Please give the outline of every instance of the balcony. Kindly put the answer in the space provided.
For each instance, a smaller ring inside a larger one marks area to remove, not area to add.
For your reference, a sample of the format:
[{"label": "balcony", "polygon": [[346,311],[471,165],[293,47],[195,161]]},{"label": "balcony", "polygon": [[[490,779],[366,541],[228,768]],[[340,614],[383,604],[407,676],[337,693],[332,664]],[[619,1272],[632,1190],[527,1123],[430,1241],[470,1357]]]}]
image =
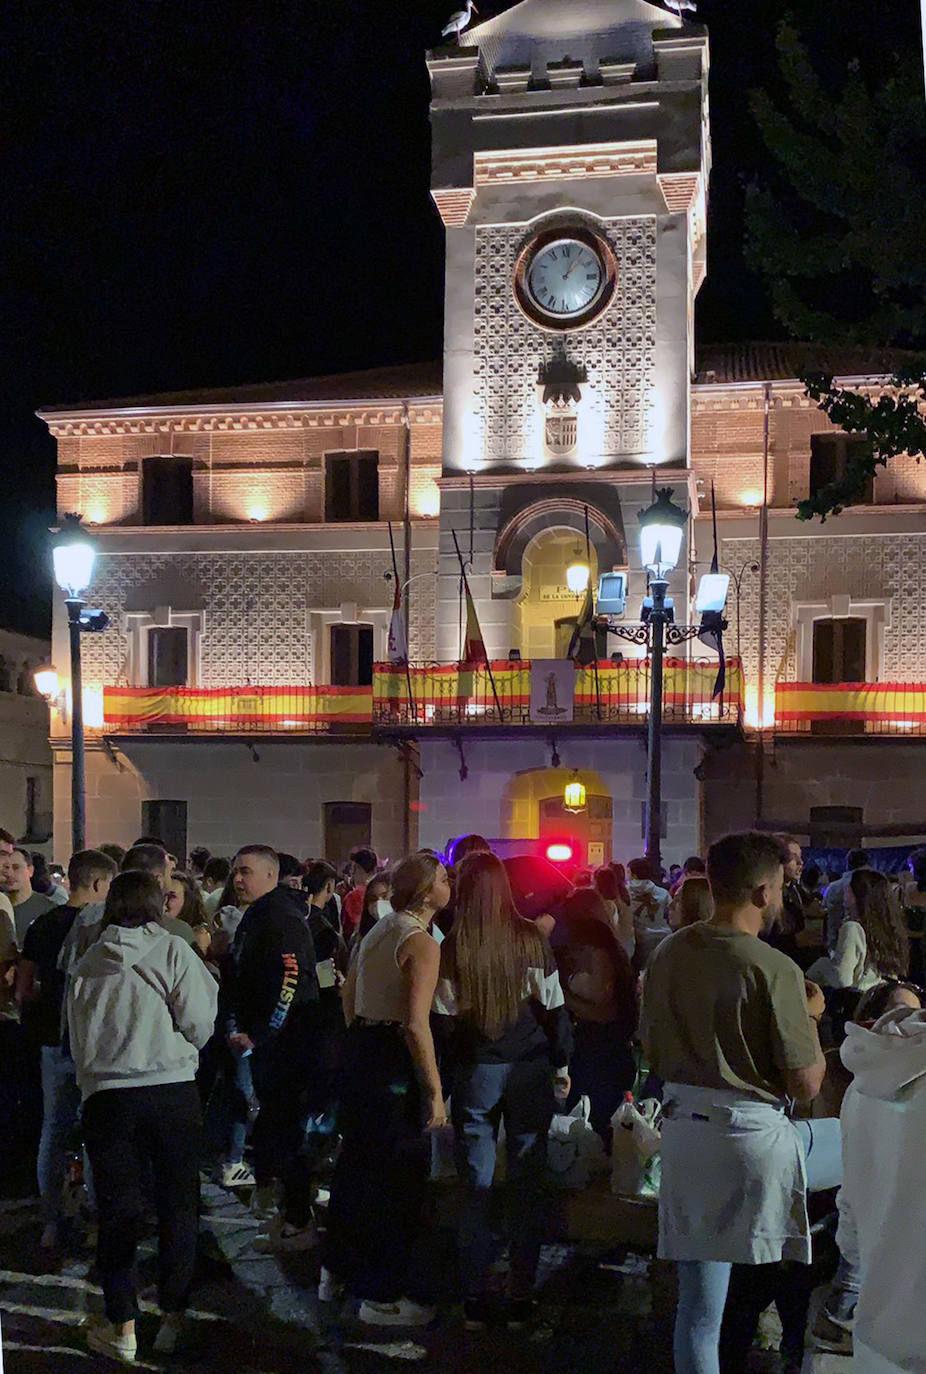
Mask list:
[{"label": "balcony", "polygon": [[[607,725],[643,727],[649,712],[650,661],[636,660],[615,664],[609,661],[576,669],[572,710],[548,721],[531,713],[531,662],[493,662],[491,676],[484,666],[417,664],[408,668],[376,664],[372,687],[243,687],[218,689],[105,687],[103,697],[103,734],[125,735],[194,736],[289,735],[368,736],[378,733],[529,727],[546,730]],[[728,660],[726,692],[715,700],[711,696],[717,672],[717,661],[670,659],[665,660],[664,722],[679,726],[737,725],[742,719],[743,680],[738,660]]]},{"label": "balcony", "polygon": [[182,687],[158,688],[105,687],[103,693],[103,734],[192,736],[213,735],[370,735],[371,725],[372,688],[327,686],[273,687],[248,686],[213,689]]},{"label": "balcony", "polygon": [[782,735],[858,737],[883,736],[906,737],[926,735],[926,684],[884,683],[851,683],[831,684],[778,682],[775,688],[775,732]]}]

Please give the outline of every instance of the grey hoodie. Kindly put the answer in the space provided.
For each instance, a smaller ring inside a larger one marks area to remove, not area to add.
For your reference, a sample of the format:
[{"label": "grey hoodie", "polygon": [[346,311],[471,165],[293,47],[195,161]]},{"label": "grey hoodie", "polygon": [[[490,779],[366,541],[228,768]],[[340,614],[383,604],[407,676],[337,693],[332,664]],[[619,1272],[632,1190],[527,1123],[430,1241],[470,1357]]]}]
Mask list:
[{"label": "grey hoodie", "polygon": [[[842,1108],[844,1183],[840,1198],[839,1245],[847,1257],[861,1262],[861,1290],[855,1324],[855,1368],[865,1374],[926,1374],[926,1249],[922,1242],[926,1186],[926,1012],[902,1009],[886,1013],[871,1030],[850,1023],[841,1052],[842,1062],[855,1075]],[[851,1253],[857,1233],[857,1254]]]},{"label": "grey hoodie", "polygon": [[182,939],[153,924],[134,929],[111,925],[81,958],[70,982],[67,1009],[71,1048],[83,1100],[102,1090],[192,1081],[198,1065],[198,1053],[213,1033],[217,1003],[217,984],[196,952]]}]

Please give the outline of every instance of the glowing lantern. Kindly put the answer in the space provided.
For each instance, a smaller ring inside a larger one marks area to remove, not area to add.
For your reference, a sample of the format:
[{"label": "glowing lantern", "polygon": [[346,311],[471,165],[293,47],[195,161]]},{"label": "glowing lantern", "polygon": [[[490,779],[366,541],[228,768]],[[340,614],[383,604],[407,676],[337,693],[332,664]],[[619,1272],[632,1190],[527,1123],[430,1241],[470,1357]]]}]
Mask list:
[{"label": "glowing lantern", "polygon": [[566,579],[569,590],[576,595],[580,595],[586,591],[590,577],[590,570],[588,564],[577,558],[568,567],[566,571]]},{"label": "glowing lantern", "polygon": [[33,677],[36,690],[40,695],[50,701],[59,695],[59,677],[56,669],[50,665],[43,665],[34,671]]},{"label": "glowing lantern", "polygon": [[654,578],[664,579],[674,570],[678,562],[683,534],[688,518],[685,512],[671,502],[672,488],[664,488],[658,492],[657,500],[639,515],[641,552],[641,563]]},{"label": "glowing lantern", "polygon": [[585,810],[587,798],[586,786],[580,780],[577,769],[565,787],[564,792],[564,803],[566,810],[575,813]]}]

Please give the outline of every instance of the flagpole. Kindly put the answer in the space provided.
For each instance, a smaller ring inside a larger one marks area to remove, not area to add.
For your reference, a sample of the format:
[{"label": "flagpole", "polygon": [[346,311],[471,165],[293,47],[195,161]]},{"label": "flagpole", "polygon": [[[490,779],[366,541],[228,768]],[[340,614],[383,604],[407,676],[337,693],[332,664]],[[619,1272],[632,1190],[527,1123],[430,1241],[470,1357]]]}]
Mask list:
[{"label": "flagpole", "polygon": [[[455,550],[459,561],[463,588],[468,599],[472,601],[472,595],[469,586],[465,567],[455,529],[451,529]],[[485,666],[490,682],[495,703],[498,712],[499,722],[503,721],[503,710],[499,697],[496,684],[487,652],[486,653]]]},{"label": "flagpole", "polygon": [[[417,710],[413,691],[409,657],[409,628],[406,621],[405,628],[405,664],[410,713],[413,723],[417,723]],[[400,604],[399,608],[404,618],[404,610],[401,585],[399,581],[397,558],[391,521],[388,521],[388,528],[394,580]]]},{"label": "flagpole", "polygon": [[[593,661],[597,720],[602,720],[600,688],[598,666],[598,653],[597,632],[595,628],[594,613],[594,594],[592,594],[592,619],[594,652]],[[588,505],[584,506],[584,515],[586,546],[586,555],[589,572],[589,577],[591,580],[591,554],[589,524],[589,514]]]}]

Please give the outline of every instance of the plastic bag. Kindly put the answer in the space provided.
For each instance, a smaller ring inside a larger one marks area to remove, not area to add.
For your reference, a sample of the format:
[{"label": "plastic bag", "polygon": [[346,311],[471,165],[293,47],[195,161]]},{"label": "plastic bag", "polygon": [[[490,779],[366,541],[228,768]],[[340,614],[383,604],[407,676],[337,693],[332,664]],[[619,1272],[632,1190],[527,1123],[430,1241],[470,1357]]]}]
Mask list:
[{"label": "plastic bag", "polygon": [[607,1171],[607,1160],[601,1138],[590,1125],[590,1102],[588,1096],[582,1096],[568,1115],[554,1115],[549,1129],[547,1152],[548,1167],[555,1183],[564,1188],[580,1190],[588,1186],[593,1179]]},{"label": "plastic bag", "polygon": [[654,1099],[647,1099],[635,1104],[632,1094],[628,1092],[612,1118],[611,1189],[613,1193],[628,1196],[653,1196],[658,1194],[660,1169],[658,1156],[661,1144],[660,1125],[661,1105]]}]

